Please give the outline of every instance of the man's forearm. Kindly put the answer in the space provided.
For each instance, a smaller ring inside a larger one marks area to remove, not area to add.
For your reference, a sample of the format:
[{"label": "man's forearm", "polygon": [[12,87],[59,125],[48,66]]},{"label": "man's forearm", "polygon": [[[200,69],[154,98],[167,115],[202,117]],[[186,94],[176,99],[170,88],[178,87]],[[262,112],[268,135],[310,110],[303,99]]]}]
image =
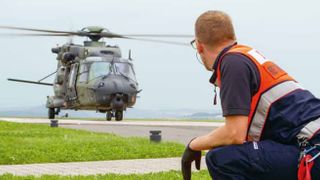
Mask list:
[{"label": "man's forearm", "polygon": [[214,130],[208,134],[206,135],[195,138],[189,145],[191,149],[196,150],[208,150],[216,147],[234,144],[241,144],[245,141],[247,125],[247,117],[243,116],[239,116],[241,117],[233,117],[227,118],[226,123],[225,125]]},{"label": "man's forearm", "polygon": [[226,133],[226,128],[223,126],[216,129],[210,133],[206,135],[195,138],[189,145],[191,149],[196,150],[208,150],[217,147],[225,145],[235,144],[236,143],[232,136],[227,132]]}]

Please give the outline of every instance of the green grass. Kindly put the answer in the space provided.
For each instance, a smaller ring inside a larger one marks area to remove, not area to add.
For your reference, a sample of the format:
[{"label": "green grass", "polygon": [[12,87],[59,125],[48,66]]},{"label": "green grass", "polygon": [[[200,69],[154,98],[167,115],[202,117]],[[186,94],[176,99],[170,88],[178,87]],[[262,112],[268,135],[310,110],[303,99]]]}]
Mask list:
[{"label": "green grass", "polygon": [[101,133],[96,133],[80,130],[75,130],[59,128],[51,128],[47,125],[13,123],[0,121],[0,164],[21,164],[36,163],[59,162],[93,161],[102,160],[136,159],[147,158],[180,157],[184,149],[184,145],[172,142],[152,143],[146,138],[132,137],[126,138],[111,134]]},{"label": "green grass", "polygon": [[[182,176],[180,171],[168,171],[170,172],[153,173],[145,174],[141,174],[121,175],[113,174],[89,176],[56,176],[47,175],[39,177],[31,176],[15,176],[8,174],[0,176],[0,180],[124,180],[122,179],[131,180],[138,180],[136,179],[143,180],[181,180]],[[202,170],[198,172],[193,172],[192,177],[193,180],[209,180],[211,179],[209,174],[207,170]]]}]

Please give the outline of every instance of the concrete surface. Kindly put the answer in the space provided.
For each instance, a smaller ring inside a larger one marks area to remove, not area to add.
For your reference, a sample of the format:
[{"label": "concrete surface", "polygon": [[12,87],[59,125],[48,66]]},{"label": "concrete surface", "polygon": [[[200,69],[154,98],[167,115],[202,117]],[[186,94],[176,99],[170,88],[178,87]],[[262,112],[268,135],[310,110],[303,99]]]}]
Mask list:
[{"label": "concrete surface", "polygon": [[[86,162],[57,163],[39,164],[17,165],[0,165],[0,175],[7,173],[22,176],[33,175],[38,176],[45,175],[87,175],[106,174],[110,173],[121,174],[139,174],[146,173],[167,171],[174,170],[180,170],[181,168],[180,158],[163,158],[159,159],[147,159],[125,160],[104,161]],[[201,164],[201,169],[206,169],[205,161],[203,156]],[[195,169],[193,163],[193,171]]]},{"label": "concrete surface", "polygon": [[149,131],[152,130],[161,130],[162,141],[173,141],[178,142],[183,144],[187,144],[192,138],[200,136],[210,132],[211,131],[217,127],[201,127],[179,126],[176,127],[172,126],[138,126],[116,125],[109,126],[103,125],[61,125],[61,127],[67,128],[87,130],[89,131],[98,132],[112,133],[118,135],[126,137],[135,136],[149,138],[150,134]]},{"label": "concrete surface", "polygon": [[[149,138],[150,135],[149,130],[161,130],[162,140],[165,141],[174,141],[186,144],[193,138],[199,136],[203,135],[224,124],[223,122],[197,122],[175,121],[123,121],[119,122],[115,121],[99,121],[77,120],[59,120],[59,125],[60,127],[86,130],[96,132],[100,132],[113,133],[118,135],[127,137],[130,136],[137,136]],[[1,120],[12,122],[27,123],[33,123],[50,124],[50,120],[46,119],[19,118],[12,118],[0,117]]]}]

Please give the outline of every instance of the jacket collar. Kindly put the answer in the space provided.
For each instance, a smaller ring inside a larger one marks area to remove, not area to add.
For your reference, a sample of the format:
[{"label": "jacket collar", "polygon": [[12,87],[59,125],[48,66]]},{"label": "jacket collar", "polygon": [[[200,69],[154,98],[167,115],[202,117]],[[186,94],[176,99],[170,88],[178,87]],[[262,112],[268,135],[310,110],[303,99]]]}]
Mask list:
[{"label": "jacket collar", "polygon": [[233,46],[237,45],[237,42],[236,42],[231,45],[226,46],[228,47],[223,48],[222,52],[221,50],[220,52],[215,60],[214,64],[213,65],[213,73],[210,79],[209,80],[210,83],[214,84],[217,78],[217,69],[223,55],[225,55],[225,53],[227,53]]}]

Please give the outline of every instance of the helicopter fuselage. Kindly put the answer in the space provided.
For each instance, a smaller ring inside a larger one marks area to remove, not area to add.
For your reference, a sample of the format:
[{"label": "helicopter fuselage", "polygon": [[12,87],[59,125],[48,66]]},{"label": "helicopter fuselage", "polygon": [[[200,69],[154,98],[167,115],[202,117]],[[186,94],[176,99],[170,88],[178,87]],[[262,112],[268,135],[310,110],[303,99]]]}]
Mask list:
[{"label": "helicopter fuselage", "polygon": [[[158,43],[190,46],[187,43],[155,39],[149,39],[149,37],[162,38],[194,38],[194,35],[171,34],[130,34],[124,35],[111,32],[105,28],[97,26],[90,26],[82,28],[80,31],[69,31],[51,30],[10,26],[0,26],[0,29],[16,30],[34,32],[32,33],[19,33],[10,35],[25,36],[37,36],[68,37],[73,36],[86,37],[91,40],[86,41],[81,45],[69,43],[51,49],[53,53],[57,54],[57,59],[58,63],[56,72],[50,74],[38,81],[34,81],[8,78],[9,81],[42,85],[53,86],[54,92],[54,96],[48,96],[46,106],[48,109],[48,115],[49,119],[54,119],[61,109],[86,110],[95,110],[103,113],[107,112],[107,120],[111,120],[113,116],[117,120],[122,120],[123,116],[123,111],[130,107],[134,106],[138,94],[141,90],[138,89],[138,83],[135,76],[133,65],[131,62],[131,52],[130,50],[128,59],[122,58],[120,48],[116,46],[105,45],[105,42],[99,40],[106,38],[115,38],[144,41]],[[54,74],[57,73],[53,83],[41,82]]]},{"label": "helicopter fuselage", "polygon": [[[50,108],[57,109],[89,110],[93,110],[104,113],[121,113],[121,118],[124,110],[131,107],[135,104],[137,96],[139,92],[138,85],[131,60],[122,58],[120,50],[117,46],[105,46],[103,42],[86,41],[83,45],[85,46],[69,44],[52,49],[52,52],[57,53],[58,66],[55,80],[53,84],[54,90],[54,96],[48,97],[46,106],[49,108],[49,117],[50,115]],[[56,110],[54,114],[58,114]]]}]

